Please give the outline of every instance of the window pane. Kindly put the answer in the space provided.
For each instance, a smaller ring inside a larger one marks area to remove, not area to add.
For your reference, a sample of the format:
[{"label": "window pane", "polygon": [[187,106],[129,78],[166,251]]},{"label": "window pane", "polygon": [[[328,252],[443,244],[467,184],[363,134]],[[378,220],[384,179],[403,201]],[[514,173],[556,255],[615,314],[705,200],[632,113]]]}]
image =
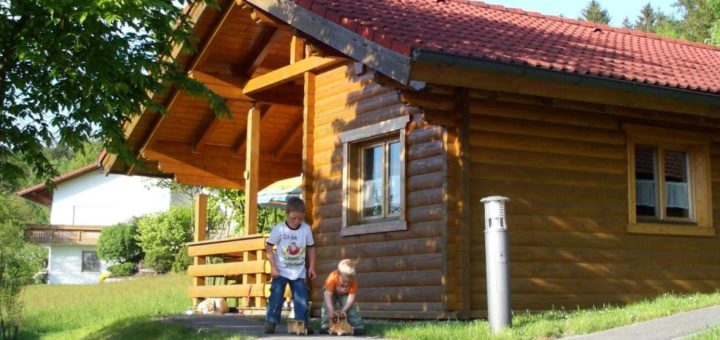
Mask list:
[{"label": "window pane", "polygon": [[382,216],[382,204],[384,195],[383,188],[383,146],[377,146],[363,149],[363,172],[362,177],[363,181],[361,191],[363,192],[362,207],[362,217]]},{"label": "window pane", "polygon": [[688,174],[688,152],[680,151],[664,150],[665,189],[665,196],[666,216],[673,217],[690,218],[690,198]]},{"label": "window pane", "polygon": [[401,194],[400,187],[400,170],[401,166],[400,159],[400,142],[394,142],[389,144],[389,154],[388,158],[389,166],[389,170],[388,201],[388,215],[397,215],[400,211],[400,198]]},{"label": "window pane", "polygon": [[100,271],[100,267],[96,252],[88,251],[82,251],[82,271],[96,272]]},{"label": "window pane", "polygon": [[656,203],[657,192],[656,169],[657,160],[656,153],[656,149],[644,146],[635,146],[635,169],[636,191],[636,216],[657,216]]}]

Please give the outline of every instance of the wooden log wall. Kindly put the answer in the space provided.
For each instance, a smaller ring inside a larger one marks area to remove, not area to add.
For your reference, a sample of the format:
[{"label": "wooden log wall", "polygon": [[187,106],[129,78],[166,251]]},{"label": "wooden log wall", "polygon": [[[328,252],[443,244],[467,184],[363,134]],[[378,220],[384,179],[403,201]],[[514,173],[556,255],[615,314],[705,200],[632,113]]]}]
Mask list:
[{"label": "wooden log wall", "polygon": [[342,181],[343,147],[338,135],[342,132],[404,115],[414,115],[418,110],[400,102],[395,88],[375,82],[372,73],[348,63],[317,74],[315,78],[315,96],[314,137],[311,141],[313,170],[312,175],[313,206],[312,210],[313,228],[318,250],[318,277],[313,283],[312,299],[314,308],[320,308],[322,301],[322,285],[328,274],[336,268],[338,262],[344,258],[359,259],[358,272],[360,291],[358,299],[361,312],[365,317],[434,318],[446,311],[443,300],[444,228],[443,216],[446,208],[443,200],[446,166],[442,128],[429,126],[416,129],[406,137],[406,158],[407,230],[344,237],[340,235],[343,196]]},{"label": "wooden log wall", "polygon": [[[718,126],[716,121],[676,115],[537,98],[470,91],[468,103],[469,120],[470,256],[469,268],[471,316],[482,317],[486,312],[483,207],[479,200],[488,195],[502,195],[512,198],[507,206],[510,247],[512,306],[515,310],[588,307],[608,303],[625,303],[670,292],[707,292],[720,288],[720,237],[696,237],[641,235],[628,234],[627,159],[626,135],[621,128],[622,123],[675,126],[709,132]],[[720,214],[720,144],[712,147],[712,178],[714,217],[716,225]]]}]

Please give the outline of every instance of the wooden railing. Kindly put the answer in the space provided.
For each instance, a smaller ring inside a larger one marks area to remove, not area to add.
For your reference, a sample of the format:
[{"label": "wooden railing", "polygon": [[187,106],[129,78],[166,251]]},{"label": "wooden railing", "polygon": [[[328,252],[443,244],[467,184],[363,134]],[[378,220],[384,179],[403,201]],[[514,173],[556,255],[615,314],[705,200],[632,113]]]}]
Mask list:
[{"label": "wooden railing", "polygon": [[[244,310],[264,310],[266,306],[266,300],[269,295],[270,265],[264,249],[267,235],[257,234],[224,239],[192,242],[187,244],[189,255],[196,258],[195,265],[191,265],[188,269],[188,275],[195,278],[194,284],[189,290],[189,294],[194,300],[195,304],[205,298],[231,298],[239,300],[238,308]],[[209,258],[221,259],[222,263],[207,263]]]},{"label": "wooden railing", "polygon": [[[193,264],[188,269],[188,275],[193,277],[193,285],[189,288],[188,293],[193,300],[193,306],[197,306],[200,301],[207,298],[214,298],[235,299],[237,308],[247,314],[264,314],[270,289],[271,272],[265,249],[268,234],[257,234],[214,240],[206,240],[207,196],[198,194],[195,199],[195,223],[194,242],[187,243],[189,256],[194,258]],[[286,288],[285,297],[289,297],[290,290]]]},{"label": "wooden railing", "polygon": [[69,244],[80,245],[96,245],[103,227],[97,226],[83,226],[61,225],[51,225],[29,224],[25,230],[25,238],[29,241],[35,243]]}]

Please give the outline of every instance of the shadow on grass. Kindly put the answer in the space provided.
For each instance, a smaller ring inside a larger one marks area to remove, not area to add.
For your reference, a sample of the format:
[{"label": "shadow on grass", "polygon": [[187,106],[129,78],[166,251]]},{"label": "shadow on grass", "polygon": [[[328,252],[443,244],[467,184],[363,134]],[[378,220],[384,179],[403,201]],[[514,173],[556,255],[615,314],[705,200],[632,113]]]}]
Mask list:
[{"label": "shadow on grass", "polygon": [[209,332],[205,331],[199,332],[186,325],[174,322],[169,322],[144,318],[134,318],[130,319],[126,319],[115,322],[106,327],[87,336],[85,339],[112,340],[121,339],[224,339],[235,339],[240,340],[248,338],[221,332]]}]

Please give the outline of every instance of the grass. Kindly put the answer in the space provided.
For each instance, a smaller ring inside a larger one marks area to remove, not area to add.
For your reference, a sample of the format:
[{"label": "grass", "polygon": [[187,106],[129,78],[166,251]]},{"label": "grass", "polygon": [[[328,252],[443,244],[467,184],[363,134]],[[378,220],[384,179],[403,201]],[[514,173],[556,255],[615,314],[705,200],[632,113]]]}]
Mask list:
[{"label": "grass", "polygon": [[[75,286],[31,286],[26,289],[23,296],[25,311],[20,337],[24,339],[137,339],[141,338],[164,339],[226,339],[232,335],[226,333],[208,332],[199,333],[183,324],[158,321],[164,316],[181,314],[191,303],[185,292],[192,281],[186,275],[168,275],[164,276],[97,285]],[[442,339],[452,333],[453,340],[476,339],[549,339],[593,332],[665,316],[684,311],[720,304],[720,291],[710,294],[675,295],[671,294],[625,306],[610,306],[587,310],[555,310],[537,314],[522,314],[514,316],[512,328],[497,335],[490,335],[488,323],[484,320],[466,321],[400,322],[372,321],[365,326],[368,334],[394,339]],[[720,339],[720,327],[714,327],[696,335],[696,339]]]},{"label": "grass", "polygon": [[186,275],[167,275],[165,276],[94,285],[70,286],[52,286],[48,285],[30,286],[23,292],[24,314],[20,338],[27,339],[45,338],[50,339],[129,339],[148,338],[161,339],[192,338],[213,339],[229,338],[227,334],[211,333],[198,334],[188,327],[177,323],[159,322],[156,317],[181,314],[191,303],[186,294],[191,282]]},{"label": "grass", "polygon": [[689,340],[711,340],[720,339],[720,325],[718,326],[708,327],[707,329],[697,334],[695,334],[689,337]]},{"label": "grass", "polygon": [[[654,299],[642,301],[624,306],[606,306],[602,308],[572,311],[556,310],[535,314],[523,314],[514,316],[512,328],[495,335],[490,334],[487,321],[481,320],[464,322],[460,321],[398,323],[388,322],[368,325],[367,330],[371,334],[394,339],[444,339],[451,333],[453,340],[474,339],[549,339],[589,333],[661,317],[684,311],[720,304],[720,291],[710,294],[700,294],[682,295],[666,294]],[[717,339],[720,332],[720,328],[707,331],[712,335],[702,339]]]}]

